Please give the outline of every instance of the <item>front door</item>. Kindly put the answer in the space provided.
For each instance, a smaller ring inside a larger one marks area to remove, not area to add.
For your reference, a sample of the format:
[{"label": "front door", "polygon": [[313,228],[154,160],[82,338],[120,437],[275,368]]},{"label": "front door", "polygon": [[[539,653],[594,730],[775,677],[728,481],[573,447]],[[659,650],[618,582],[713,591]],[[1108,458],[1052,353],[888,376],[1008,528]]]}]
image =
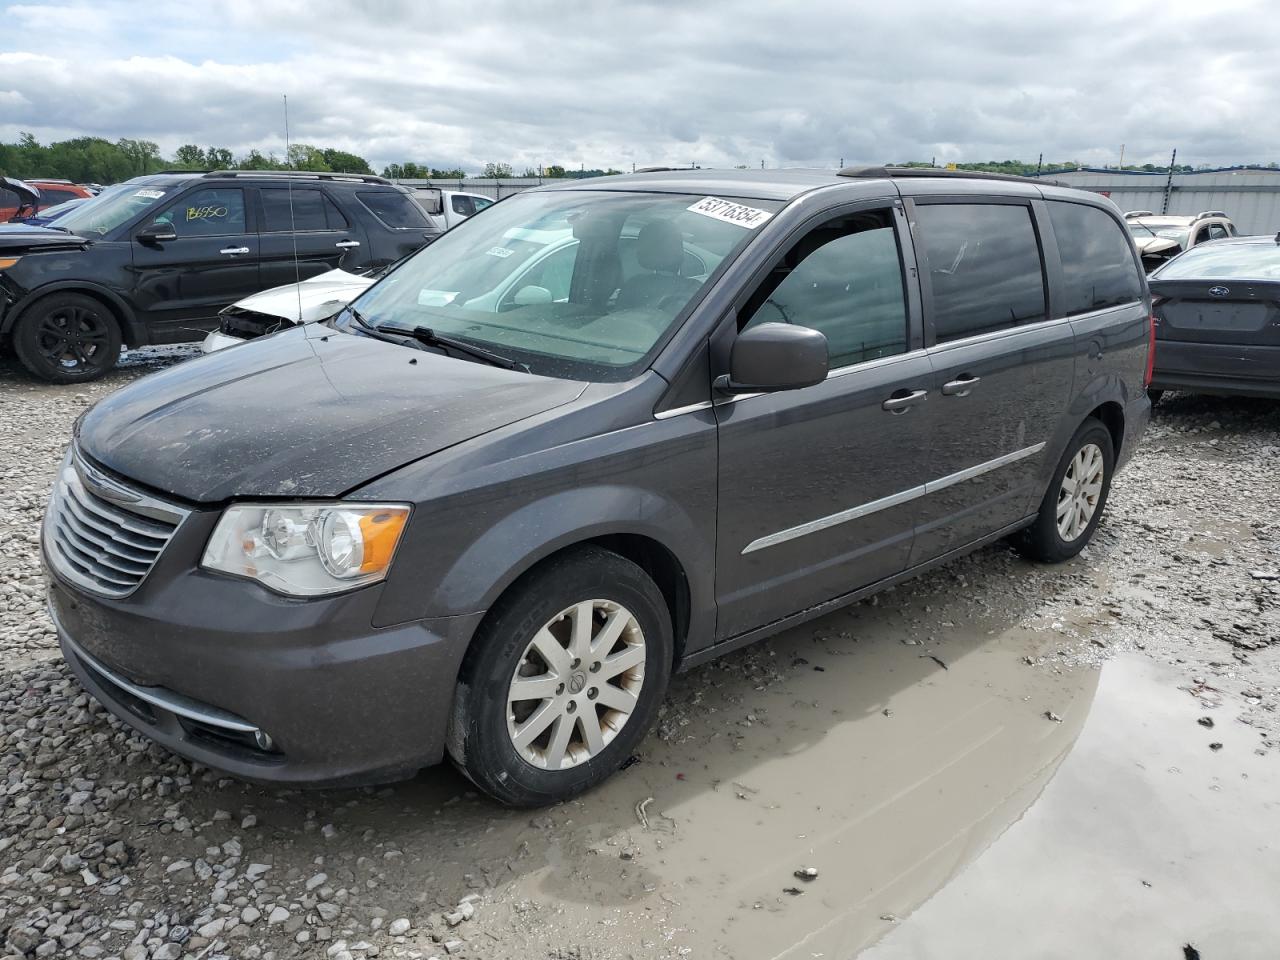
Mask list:
[{"label": "front door", "polygon": [[917,296],[903,268],[912,258],[899,212],[889,202],[838,216],[812,228],[785,251],[738,313],[740,328],[766,322],[786,322],[818,329],[828,337],[831,371],[826,381],[805,389],[724,399],[716,404],[719,440],[719,499],[716,588],[719,606],[718,639],[728,639],[903,571],[913,538],[914,504],[927,464],[929,425],[924,395],[932,370],[919,342]]},{"label": "front door", "polygon": [[916,202],[910,215],[920,261],[931,374],[929,413],[933,423],[929,460],[929,494],[920,504],[912,565],[941,556],[1023,519],[1044,491],[1035,491],[1046,457],[1057,455],[1051,443],[1067,408],[1074,376],[1075,338],[1067,319],[1050,320],[1040,243],[1032,201],[1010,199],[983,203],[966,198],[963,203],[937,199]]},{"label": "front door", "polygon": [[157,222],[171,223],[177,235],[176,240],[148,243],[133,241],[133,262],[136,273],[135,303],[141,317],[149,324],[155,342],[196,339],[199,332],[217,326],[217,313],[224,307],[260,289],[258,271],[258,238],[248,222],[244,191],[240,186],[199,188],[180,197],[176,202],[153,217],[144,218],[138,228]]},{"label": "front door", "polygon": [[324,190],[317,187],[282,186],[263,186],[259,190],[262,212],[260,232],[261,254],[260,281],[263,290],[311,278],[339,267],[354,269],[364,266],[367,256],[363,231],[357,230]]}]

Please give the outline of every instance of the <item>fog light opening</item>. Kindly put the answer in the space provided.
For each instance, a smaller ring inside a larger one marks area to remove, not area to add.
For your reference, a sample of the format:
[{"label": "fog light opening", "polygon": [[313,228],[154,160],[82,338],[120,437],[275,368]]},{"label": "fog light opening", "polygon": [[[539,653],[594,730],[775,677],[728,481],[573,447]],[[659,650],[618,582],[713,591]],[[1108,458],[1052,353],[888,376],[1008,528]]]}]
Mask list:
[{"label": "fog light opening", "polygon": [[274,750],[274,741],[268,734],[260,730],[254,731],[254,740],[257,747],[264,752],[270,752]]}]

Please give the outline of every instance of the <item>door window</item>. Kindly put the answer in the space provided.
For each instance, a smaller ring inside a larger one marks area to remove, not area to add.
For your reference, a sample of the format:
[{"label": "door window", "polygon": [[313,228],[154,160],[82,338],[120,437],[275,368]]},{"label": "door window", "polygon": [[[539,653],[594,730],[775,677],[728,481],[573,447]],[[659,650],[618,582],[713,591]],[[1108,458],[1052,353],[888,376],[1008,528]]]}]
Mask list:
[{"label": "door window", "polygon": [[430,225],[421,207],[413,201],[409,195],[393,190],[359,191],[357,195],[363,205],[367,208],[385,225],[392,228],[408,228],[429,227]]},{"label": "door window", "polygon": [[900,252],[889,212],[867,212],[825,224],[810,232],[790,250],[743,309],[745,328],[768,322],[792,323],[821,331],[828,339],[831,369],[907,351],[907,320]]},{"label": "door window", "polygon": [[918,204],[914,226],[919,247],[926,264],[932,288],[933,322],[937,343],[946,342],[1041,320],[1046,316],[1045,285],[1037,236],[1028,206],[1007,204],[946,204]]},{"label": "door window", "polygon": [[1209,240],[1226,239],[1229,235],[1225,227],[1219,223],[1209,224]]},{"label": "door window", "polygon": [[264,218],[262,232],[300,232],[334,230],[346,230],[349,225],[345,217],[329,197],[322,190],[311,188],[296,188],[292,190],[277,188],[265,188],[260,191]]},{"label": "door window", "polygon": [[1064,281],[1063,313],[1069,316],[1137,301],[1142,297],[1142,281],[1124,230],[1105,211],[1089,205],[1058,201],[1048,201],[1049,217],[1060,254]]},{"label": "door window", "polygon": [[179,237],[218,236],[239,234],[245,232],[246,226],[244,194],[241,188],[208,188],[194,191],[181,199],[177,204],[155,218],[154,222],[171,224]]}]

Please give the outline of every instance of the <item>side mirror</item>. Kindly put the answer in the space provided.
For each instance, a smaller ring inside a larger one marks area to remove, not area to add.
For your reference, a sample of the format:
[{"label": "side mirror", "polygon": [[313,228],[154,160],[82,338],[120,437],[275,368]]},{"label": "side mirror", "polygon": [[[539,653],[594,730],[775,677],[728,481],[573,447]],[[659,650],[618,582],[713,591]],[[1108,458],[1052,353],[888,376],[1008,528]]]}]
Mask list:
[{"label": "side mirror", "polygon": [[178,240],[177,232],[171,223],[161,222],[155,222],[144,227],[135,234],[135,239],[141,243],[151,244]]},{"label": "side mirror", "polygon": [[717,390],[728,393],[753,393],[797,389],[814,385],[825,380],[829,367],[828,344],[825,334],[813,329],[785,323],[764,323],[746,330],[739,335],[732,346],[730,361],[730,373],[717,378],[714,384]]},{"label": "side mirror", "polygon": [[520,306],[531,305],[548,304],[552,302],[552,294],[550,290],[538,285],[526,285],[517,290],[513,298],[513,303]]}]

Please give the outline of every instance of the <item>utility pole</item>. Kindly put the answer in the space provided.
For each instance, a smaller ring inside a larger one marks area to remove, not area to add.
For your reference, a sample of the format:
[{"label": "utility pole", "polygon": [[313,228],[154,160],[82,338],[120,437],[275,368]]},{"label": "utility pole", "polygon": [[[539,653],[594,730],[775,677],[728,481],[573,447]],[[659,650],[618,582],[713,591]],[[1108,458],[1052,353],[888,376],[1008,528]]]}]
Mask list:
[{"label": "utility pole", "polygon": [[844,159],[842,156],[839,161],[839,165],[838,169],[843,169],[845,164],[844,163]]},{"label": "utility pole", "polygon": [[1125,144],[1122,143],[1120,150],[1119,164],[1118,169],[1123,171],[1124,167],[1124,160]]},{"label": "utility pole", "polygon": [[1172,154],[1164,193],[1161,214],[1167,214],[1172,190],[1172,180],[1174,173],[1176,158],[1176,147]]},{"label": "utility pole", "polygon": [[1038,177],[1041,174],[1043,162],[1043,154],[1042,151],[1039,155],[1037,165],[1037,169],[1036,173]]},{"label": "utility pole", "polygon": [[763,158],[760,163],[761,169],[765,169],[765,161]]}]

